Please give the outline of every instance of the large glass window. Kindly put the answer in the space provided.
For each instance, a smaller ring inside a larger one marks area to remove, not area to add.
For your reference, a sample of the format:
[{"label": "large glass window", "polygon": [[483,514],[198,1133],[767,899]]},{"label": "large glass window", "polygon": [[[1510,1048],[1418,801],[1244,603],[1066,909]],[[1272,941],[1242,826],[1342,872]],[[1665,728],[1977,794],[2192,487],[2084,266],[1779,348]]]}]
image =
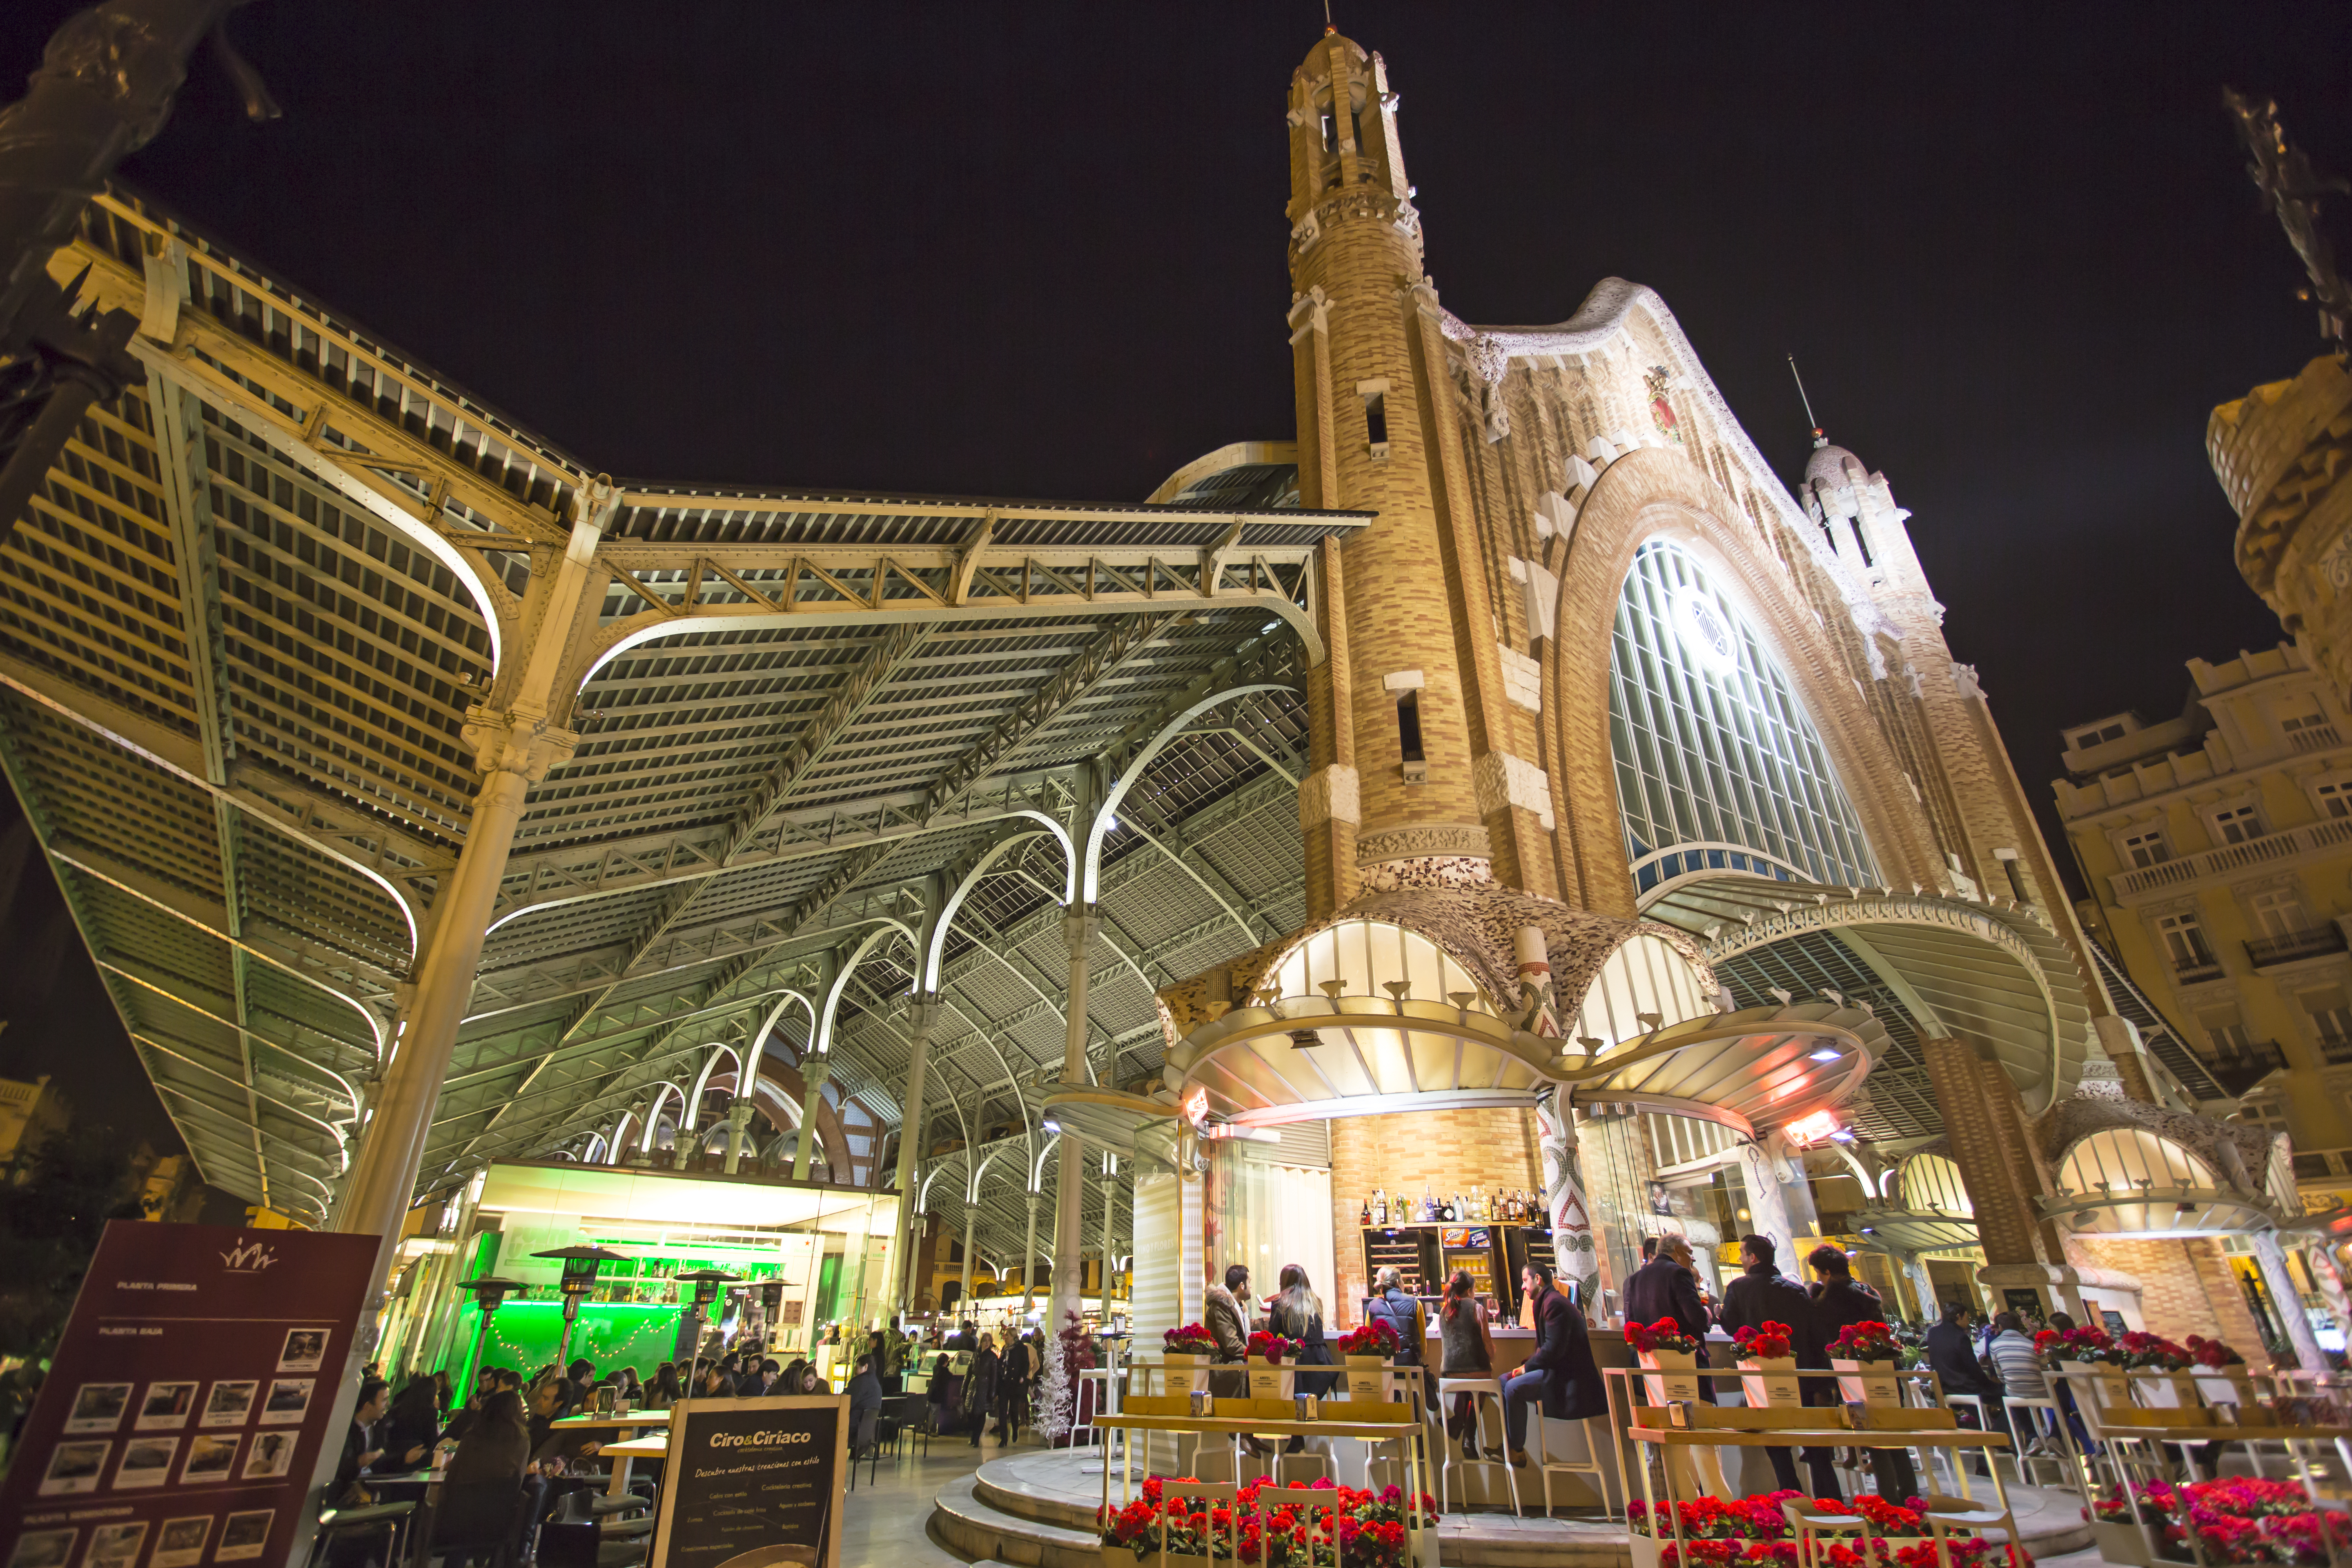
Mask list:
[{"label": "large glass window", "polygon": [[1720,867],[1845,885],[1878,885],[1879,877],[1852,805],[1831,769],[1822,740],[1777,662],[1727,598],[1713,587],[1694,559],[1674,545],[1655,542],[1638,552],[1619,602],[1612,657],[1612,738],[1622,819],[1639,891],[1686,872]]}]

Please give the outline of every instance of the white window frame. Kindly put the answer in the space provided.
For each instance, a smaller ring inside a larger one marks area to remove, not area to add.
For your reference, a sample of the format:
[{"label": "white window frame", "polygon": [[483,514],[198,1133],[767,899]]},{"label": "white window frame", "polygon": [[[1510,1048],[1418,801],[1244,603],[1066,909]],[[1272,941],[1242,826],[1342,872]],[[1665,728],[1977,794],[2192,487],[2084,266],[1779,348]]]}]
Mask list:
[{"label": "white window frame", "polygon": [[2352,818],[2352,774],[2338,773],[2317,777],[2308,782],[2309,794],[2315,812],[2322,818]]},{"label": "white window frame", "polygon": [[[2219,805],[2206,812],[2204,819],[2209,834],[2217,848],[2250,842],[2268,836],[2270,830],[2258,802],[2243,798]],[[2233,827],[2240,836],[2231,837]]]},{"label": "white window frame", "polygon": [[[2134,823],[2116,830],[2111,837],[2119,864],[2130,870],[2146,869],[2175,858],[2168,832],[2161,821],[2152,823]],[[2143,860],[2138,855],[2150,840],[2158,853]]]}]

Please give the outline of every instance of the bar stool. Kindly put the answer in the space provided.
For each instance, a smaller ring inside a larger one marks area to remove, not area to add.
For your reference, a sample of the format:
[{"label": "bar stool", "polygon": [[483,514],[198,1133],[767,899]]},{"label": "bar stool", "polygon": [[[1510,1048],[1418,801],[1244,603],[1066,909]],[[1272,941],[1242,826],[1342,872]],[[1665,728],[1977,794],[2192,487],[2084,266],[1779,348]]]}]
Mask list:
[{"label": "bar stool", "polygon": [[[1981,1394],[1948,1394],[1944,1397],[1944,1406],[1956,1412],[1964,1409],[1971,1411],[1977,1415],[1977,1429],[1988,1433],[1993,1430]],[[1932,1461],[1939,1458],[1945,1461],[1952,1473],[1955,1491],[1960,1489],[1960,1470],[1966,1460],[1966,1451],[1958,1449],[1929,1449],[1922,1456]],[[2013,1433],[2011,1455],[2019,1486],[2029,1485]],[[1989,1448],[1983,1451],[1989,1477],[1998,1458],[1998,1451]]]},{"label": "bar stool", "polygon": [[[1109,1371],[1106,1368],[1088,1368],[1078,1371],[1078,1385],[1074,1391],[1073,1412],[1074,1417],[1069,1435],[1069,1446],[1077,1447],[1081,1430],[1087,1434],[1087,1441],[1093,1442],[1096,1433],[1091,1415],[1096,1412],[1108,1413],[1107,1403],[1109,1394]],[[1099,1392],[1090,1409],[1085,1395],[1086,1385],[1090,1383],[1100,1384]]]},{"label": "bar stool", "polygon": [[[1485,1401],[1491,1400],[1496,1414],[1499,1438],[1507,1444],[1507,1421],[1501,1382],[1494,1377],[1440,1377],[1439,1387],[1439,1415],[1441,1422],[1454,1394],[1469,1394],[1474,1441],[1483,1451],[1482,1414]],[[1453,1470],[1473,1467],[1500,1468],[1507,1479],[1515,1516],[1524,1517],[1517,1480],[1517,1470],[1505,1460],[1464,1458],[1450,1440],[1444,1448],[1447,1456],[1439,1471],[1441,1511],[1448,1510],[1447,1477]]]},{"label": "bar stool", "polygon": [[[1544,1512],[1549,1515],[1554,1507],[1550,1489],[1555,1472],[1591,1475],[1593,1489],[1601,1498],[1603,1519],[1615,1518],[1609,1484],[1610,1472],[1602,1458],[1604,1448],[1613,1449],[1605,1417],[1591,1417],[1574,1422],[1544,1417],[1538,1410],[1531,1410],[1533,1461],[1541,1480]],[[1549,1453],[1552,1426],[1581,1428],[1580,1434],[1588,1449],[1589,1463],[1550,1458]],[[1618,1476],[1618,1497],[1626,1496],[1624,1478]]]},{"label": "bar stool", "polygon": [[[2005,1396],[2004,1414],[2021,1474],[2029,1473],[2023,1467],[2055,1463],[2078,1487],[2088,1488],[2087,1460],[2076,1446],[2063,1410],[2054,1397]],[[2057,1453],[2050,1455],[2030,1455],[2025,1452],[2026,1444],[2038,1439],[2055,1447]],[[2263,1473],[2258,1450],[2253,1458],[2257,1477]],[[2026,1419],[2021,1424],[2018,1413],[2024,1412]]]}]

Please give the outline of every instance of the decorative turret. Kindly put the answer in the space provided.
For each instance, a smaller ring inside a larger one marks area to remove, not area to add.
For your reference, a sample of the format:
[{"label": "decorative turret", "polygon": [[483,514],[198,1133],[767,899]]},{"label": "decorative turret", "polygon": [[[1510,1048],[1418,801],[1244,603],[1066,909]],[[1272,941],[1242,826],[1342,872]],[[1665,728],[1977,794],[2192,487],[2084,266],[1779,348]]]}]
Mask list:
[{"label": "decorative turret", "polygon": [[1448,499],[1460,476],[1459,441],[1435,293],[1422,272],[1422,237],[1398,135],[1397,101],[1380,58],[1334,31],[1317,43],[1295,74],[1288,97],[1293,348],[1303,505],[1376,511],[1372,527],[1327,554],[1322,607],[1332,659],[1316,677],[1310,702],[1329,705],[1330,722],[1316,724],[1314,770],[1301,790],[1311,910],[1320,913],[1366,891],[1409,885],[1523,883],[1524,868],[1545,855],[1537,824],[1549,812],[1536,770],[1502,754],[1510,722],[1466,488]]},{"label": "decorative turret", "polygon": [[1939,623],[1943,607],[1936,604],[1907,533],[1908,510],[1896,505],[1885,475],[1872,470],[1846,448],[1832,445],[1817,428],[1814,450],[1798,490],[1808,515],[1851,573],[1884,607],[1893,610],[1899,600],[1922,599]]}]

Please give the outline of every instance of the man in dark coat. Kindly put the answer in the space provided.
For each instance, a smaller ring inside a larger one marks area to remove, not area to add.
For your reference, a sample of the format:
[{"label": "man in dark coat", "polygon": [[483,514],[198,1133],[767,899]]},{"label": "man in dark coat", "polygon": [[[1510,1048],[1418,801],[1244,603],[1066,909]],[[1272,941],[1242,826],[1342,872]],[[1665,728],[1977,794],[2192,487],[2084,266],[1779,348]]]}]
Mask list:
[{"label": "man in dark coat", "polygon": [[[1984,1374],[1975,1340],[1965,1321],[1969,1309],[1959,1302],[1946,1302],[1941,1308],[1941,1321],[1928,1329],[1926,1338],[1929,1363],[1946,1394],[1979,1396],[1989,1430],[2005,1430],[2000,1385]],[[1955,1413],[1962,1426],[1977,1426],[1976,1414],[1963,1407]],[[1976,1463],[1988,1464],[1990,1459],[1980,1455]]]},{"label": "man in dark coat", "polygon": [[[1706,1310],[1700,1299],[1691,1250],[1685,1237],[1671,1233],[1659,1238],[1655,1256],[1628,1279],[1624,1292],[1626,1322],[1650,1324],[1669,1317],[1697,1342],[1695,1363],[1703,1368],[1709,1364],[1706,1340],[1709,1326]],[[1712,1392],[1707,1379],[1699,1380],[1702,1399],[1710,1399]]]},{"label": "man in dark coat", "polygon": [[[1850,1260],[1843,1251],[1826,1242],[1809,1254],[1806,1260],[1815,1272],[1819,1289],[1813,1297],[1814,1324],[1825,1346],[1851,1323],[1885,1321],[1885,1304],[1872,1290],[1852,1278]],[[1873,1447],[1869,1449],[1879,1496],[1903,1506],[1918,1492],[1916,1477],[1907,1448]],[[1834,1379],[1811,1379],[1807,1383],[1822,1384],[1831,1392],[1826,1401],[1808,1387],[1805,1404],[1839,1403]]]},{"label": "man in dark coat", "polygon": [[[1793,1359],[1800,1367],[1826,1368],[1822,1337],[1816,1329],[1813,1305],[1803,1286],[1780,1274],[1776,1267],[1777,1243],[1768,1236],[1751,1235],[1741,1237],[1743,1274],[1727,1284],[1718,1323],[1734,1336],[1742,1327],[1760,1331],[1767,1321],[1788,1325]],[[1808,1448],[1806,1454],[1815,1496],[1833,1498],[1839,1496],[1828,1448]],[[1777,1446],[1765,1450],[1780,1488],[1801,1491],[1790,1448]]]},{"label": "man in dark coat", "polygon": [[1567,1298],[1553,1288],[1551,1272],[1540,1264],[1529,1263],[1522,1271],[1522,1289],[1532,1303],[1536,1347],[1524,1363],[1503,1381],[1510,1464],[1524,1468],[1528,1462],[1526,1447],[1527,1406],[1539,1401],[1543,1415],[1554,1419],[1580,1420],[1607,1415],[1606,1397],[1583,1318]]}]

